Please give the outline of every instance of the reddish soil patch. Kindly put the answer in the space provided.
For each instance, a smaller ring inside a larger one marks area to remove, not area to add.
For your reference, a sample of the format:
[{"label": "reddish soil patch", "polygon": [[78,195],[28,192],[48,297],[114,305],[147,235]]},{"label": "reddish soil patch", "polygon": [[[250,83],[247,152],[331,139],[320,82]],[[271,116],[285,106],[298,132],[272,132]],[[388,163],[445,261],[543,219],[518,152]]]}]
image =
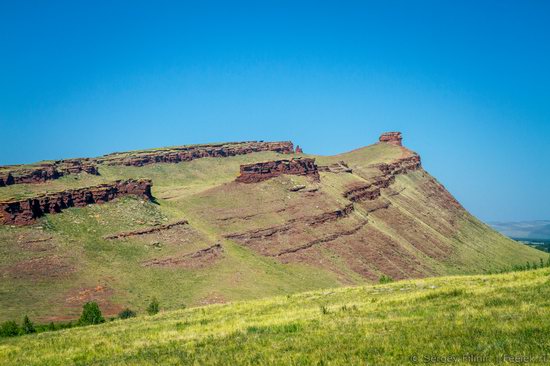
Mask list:
[{"label": "reddish soil patch", "polygon": [[93,287],[88,287],[78,288],[71,290],[62,297],[63,307],[63,316],[55,316],[47,317],[42,320],[45,322],[52,321],[56,322],[73,320],[78,319],[82,311],[83,305],[88,302],[93,301],[97,302],[101,310],[104,317],[109,317],[116,316],[124,307],[111,301],[114,291],[113,289],[104,284],[99,284]]},{"label": "reddish soil patch", "polygon": [[53,250],[58,245],[53,237],[53,236],[45,234],[41,232],[31,232],[20,233],[22,235],[17,235],[16,242],[17,247],[24,251],[35,252],[48,252]]},{"label": "reddish soil patch", "polygon": [[198,305],[202,306],[206,305],[215,304],[219,304],[226,303],[227,299],[221,294],[217,293],[214,292],[209,294],[203,298],[199,301]]},{"label": "reddish soil patch", "polygon": [[55,255],[51,256],[30,259],[19,262],[5,269],[4,271],[7,276],[13,279],[22,279],[41,280],[58,279],[67,277],[75,271],[75,267],[69,263],[63,258]]}]

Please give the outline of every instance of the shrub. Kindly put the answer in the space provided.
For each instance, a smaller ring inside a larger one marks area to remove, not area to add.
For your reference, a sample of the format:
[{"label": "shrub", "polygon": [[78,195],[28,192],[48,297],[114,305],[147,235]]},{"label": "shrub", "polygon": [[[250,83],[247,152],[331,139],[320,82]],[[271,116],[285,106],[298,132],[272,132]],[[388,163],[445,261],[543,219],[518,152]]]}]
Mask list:
[{"label": "shrub", "polygon": [[324,305],[322,305],[321,307],[320,305],[320,310],[321,314],[325,315],[328,314],[329,314],[329,312],[328,308]]},{"label": "shrub", "polygon": [[29,334],[36,333],[36,330],[33,324],[30,320],[27,315],[25,315],[21,329],[24,334]]},{"label": "shrub", "polygon": [[126,308],[118,314],[118,317],[121,319],[126,319],[134,317],[136,317],[136,312],[135,312],[128,308]]},{"label": "shrub", "polygon": [[7,321],[3,323],[2,323],[0,327],[0,336],[5,337],[11,337],[19,335],[19,328],[16,322],[14,321]]},{"label": "shrub", "polygon": [[393,280],[390,276],[382,275],[379,279],[379,283],[383,284],[388,283],[394,282],[393,281]]},{"label": "shrub", "polygon": [[147,313],[150,315],[154,315],[158,313],[159,311],[159,303],[158,301],[154,296],[147,308]]},{"label": "shrub", "polygon": [[79,325],[91,325],[103,323],[106,320],[102,316],[102,314],[98,305],[96,302],[87,302],[83,307],[83,311],[81,316],[78,322]]}]

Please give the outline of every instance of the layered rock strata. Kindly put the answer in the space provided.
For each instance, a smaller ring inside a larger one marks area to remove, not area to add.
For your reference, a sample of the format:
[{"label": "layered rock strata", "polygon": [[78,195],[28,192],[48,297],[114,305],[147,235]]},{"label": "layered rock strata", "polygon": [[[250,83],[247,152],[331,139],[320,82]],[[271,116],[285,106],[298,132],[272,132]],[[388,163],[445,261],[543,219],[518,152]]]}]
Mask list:
[{"label": "layered rock strata", "polygon": [[402,146],[402,136],[401,132],[385,132],[387,133],[383,133],[378,140],[382,143],[386,143],[391,144],[397,146]]},{"label": "layered rock strata", "polygon": [[35,165],[23,165],[0,167],[0,187],[13,184],[40,183],[50,180],[57,179],[66,174],[75,174],[83,172],[90,174],[99,175],[97,165],[103,164],[108,165],[141,166],[158,163],[176,163],[208,157],[224,157],[242,155],[258,152],[271,151],[283,154],[294,154],[294,145],[291,141],[275,142],[251,141],[253,142],[243,142],[220,144],[208,144],[139,151],[124,153],[115,153],[92,159],[77,159],[63,160]]},{"label": "layered rock strata", "polygon": [[311,177],[315,180],[319,180],[319,174],[317,165],[315,164],[315,160],[310,158],[296,158],[298,159],[284,160],[280,160],[241,165],[240,168],[240,174],[235,181],[245,183],[258,183],[284,174],[293,175],[307,176]]},{"label": "layered rock strata", "polygon": [[58,213],[67,208],[72,207],[82,207],[91,204],[101,204],[112,200],[120,196],[135,195],[147,199],[152,199],[151,191],[152,181],[143,179],[139,180],[130,179],[125,181],[116,181],[112,183],[46,194],[27,199],[4,202],[0,202],[0,224],[23,225],[33,224],[34,220],[48,213]]},{"label": "layered rock strata", "polygon": [[158,232],[168,230],[174,227],[179,226],[187,225],[190,223],[184,219],[178,221],[166,224],[154,226],[154,227],[119,233],[111,235],[105,236],[104,239],[108,240],[121,239],[131,237],[144,235]]},{"label": "layered rock strata", "polygon": [[421,168],[421,164],[420,157],[414,153],[413,155],[399,159],[391,163],[383,163],[373,166],[379,169],[382,174],[374,177],[371,182],[363,184],[356,184],[349,187],[344,193],[344,197],[353,202],[356,202],[364,200],[374,200],[381,196],[381,188],[387,188],[394,182],[397,175],[406,173]]},{"label": "layered rock strata", "polygon": [[271,151],[283,154],[290,154],[294,152],[293,143],[289,141],[285,142],[261,142],[249,142],[237,143],[200,145],[177,147],[166,149],[150,150],[131,153],[116,153],[97,158],[96,161],[103,164],[110,165],[140,166],[157,163],[176,163],[208,157],[224,157],[249,154],[252,153],[266,151]]},{"label": "layered rock strata", "polygon": [[44,163],[34,166],[27,166],[23,165],[3,167],[0,171],[0,187],[14,184],[37,183],[42,183],[48,180],[58,179],[62,176],[69,174],[76,174],[84,172],[89,174],[98,175],[99,173],[95,164],[88,159],[73,159],[69,160],[62,160],[49,163]]}]

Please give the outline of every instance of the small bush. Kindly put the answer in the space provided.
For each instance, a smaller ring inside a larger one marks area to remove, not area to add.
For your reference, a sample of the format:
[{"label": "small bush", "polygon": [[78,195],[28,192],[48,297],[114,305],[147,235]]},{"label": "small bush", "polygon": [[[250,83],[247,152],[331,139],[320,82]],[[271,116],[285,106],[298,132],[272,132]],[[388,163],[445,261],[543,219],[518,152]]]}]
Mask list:
[{"label": "small bush", "polygon": [[382,275],[379,279],[379,283],[382,284],[390,283],[394,281],[393,280],[390,276]]},{"label": "small bush", "polygon": [[118,317],[121,319],[126,319],[136,317],[136,312],[135,312],[128,308],[126,308],[118,314]]},{"label": "small bush", "polygon": [[321,314],[325,315],[328,314],[329,314],[329,312],[328,308],[324,305],[322,305],[321,307],[320,305],[320,310]]},{"label": "small bush", "polygon": [[36,333],[36,330],[33,324],[30,320],[27,315],[25,315],[21,329],[24,334],[29,334]]},{"label": "small bush", "polygon": [[0,327],[0,336],[5,337],[11,337],[19,335],[19,328],[16,322],[14,321],[7,321],[3,323],[2,323]]},{"label": "small bush", "polygon": [[105,322],[99,307],[96,302],[87,302],[83,307],[83,311],[81,316],[78,322],[78,325],[90,325],[99,324]]},{"label": "small bush", "polygon": [[154,297],[153,298],[147,308],[147,313],[150,315],[154,315],[158,313],[160,309],[158,300]]}]

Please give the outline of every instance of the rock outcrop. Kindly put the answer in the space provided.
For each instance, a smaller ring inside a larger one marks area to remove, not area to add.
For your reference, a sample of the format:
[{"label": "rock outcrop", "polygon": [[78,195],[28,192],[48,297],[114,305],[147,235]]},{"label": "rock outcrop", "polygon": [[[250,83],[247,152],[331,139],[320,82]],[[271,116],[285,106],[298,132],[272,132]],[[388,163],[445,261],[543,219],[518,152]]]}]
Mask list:
[{"label": "rock outcrop", "polygon": [[344,197],[353,202],[356,202],[364,200],[374,200],[381,196],[381,188],[387,188],[394,182],[397,175],[417,170],[421,167],[420,156],[413,154],[404,158],[398,159],[391,163],[383,163],[373,166],[380,170],[381,174],[374,177],[371,182],[363,184],[356,184],[349,187],[344,193]]},{"label": "rock outcrop", "polygon": [[84,172],[90,174],[99,175],[96,165],[88,159],[73,159],[69,160],[62,160],[49,163],[43,163],[36,165],[27,166],[23,165],[10,166],[2,167],[0,171],[0,187],[14,184],[35,183],[41,183],[50,180],[57,179],[62,176],[69,174],[76,174]]},{"label": "rock outcrop", "polygon": [[382,163],[375,166],[381,170],[384,175],[394,175],[401,174],[416,170],[421,167],[421,161],[420,156],[416,154],[411,155],[403,158],[398,159],[391,163]]},{"label": "rock outcrop", "polygon": [[235,181],[245,183],[258,183],[283,174],[307,176],[311,177],[315,180],[319,180],[319,174],[317,166],[314,159],[308,158],[295,158],[297,159],[270,161],[243,165],[240,166],[240,174]]},{"label": "rock outcrop", "polygon": [[184,219],[175,222],[156,226],[148,228],[125,232],[105,236],[104,239],[108,240],[121,239],[131,237],[144,235],[154,233],[171,229],[177,226],[189,225],[189,222]]},{"label": "rock outcrop", "polygon": [[320,166],[318,167],[319,171],[325,172],[336,173],[336,174],[341,173],[353,173],[353,170],[343,161],[341,161],[336,163],[325,166]]},{"label": "rock outcrop", "polygon": [[271,151],[283,154],[289,154],[294,153],[294,147],[292,142],[274,142],[252,141],[250,142],[243,142],[220,144],[213,144],[195,145],[120,153],[115,153],[96,158],[77,159],[63,160],[33,165],[21,165],[0,167],[0,187],[14,184],[39,183],[58,178],[64,175],[85,172],[89,174],[99,175],[97,165],[104,164],[108,165],[141,166],[157,163],[176,163],[208,157],[227,157],[265,151]]},{"label": "rock outcrop", "polygon": [[284,154],[290,154],[294,152],[293,143],[289,141],[285,142],[260,142],[247,142],[220,144],[198,145],[178,147],[163,149],[140,151],[129,153],[116,153],[104,156],[96,159],[98,163],[109,165],[140,166],[157,163],[176,163],[208,157],[224,157],[249,154],[252,153],[266,151],[271,151]]},{"label": "rock outcrop", "polygon": [[137,180],[130,179],[125,181],[116,181],[112,183],[89,187],[46,194],[35,197],[22,200],[17,200],[5,202],[0,202],[0,224],[25,225],[32,224],[34,220],[48,213],[52,214],[61,212],[64,209],[71,207],[82,207],[91,204],[101,204],[112,200],[118,197],[128,195],[136,195],[148,199],[152,199],[151,190],[152,184],[150,180],[141,179]]},{"label": "rock outcrop", "polygon": [[385,132],[387,133],[383,133],[378,140],[382,143],[386,143],[391,144],[397,146],[402,146],[402,136],[401,132]]},{"label": "rock outcrop", "polygon": [[195,268],[202,268],[211,265],[223,257],[224,253],[224,250],[221,244],[217,243],[211,246],[189,254],[178,257],[172,257],[150,260],[142,263],[143,266],[148,267],[172,267]]},{"label": "rock outcrop", "polygon": [[296,154],[303,154],[303,149],[298,145],[297,144],[295,151]]}]

